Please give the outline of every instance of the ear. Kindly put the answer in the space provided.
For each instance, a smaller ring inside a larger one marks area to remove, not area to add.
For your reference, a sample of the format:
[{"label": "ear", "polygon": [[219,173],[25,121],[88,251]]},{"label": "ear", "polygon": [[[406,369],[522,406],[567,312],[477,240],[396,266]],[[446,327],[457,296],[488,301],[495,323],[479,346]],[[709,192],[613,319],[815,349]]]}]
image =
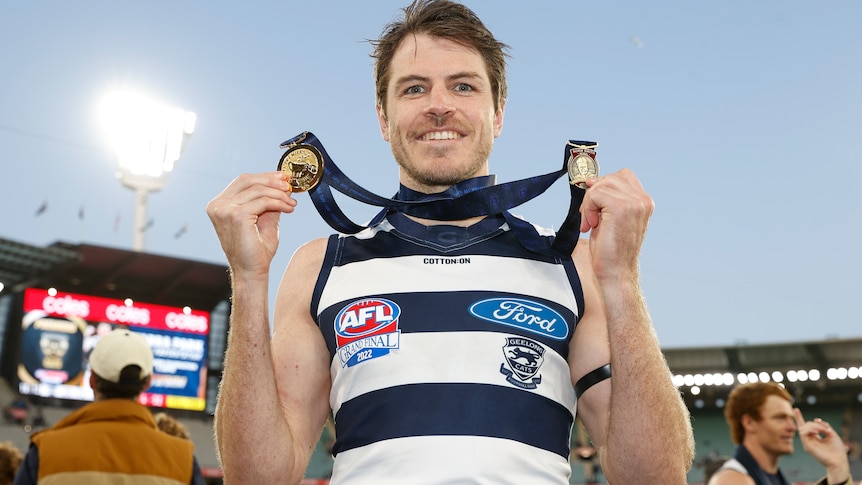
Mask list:
[{"label": "ear", "polygon": [[147,390],[150,388],[152,379],[152,373],[149,373],[151,374],[147,376],[146,381],[142,390],[142,392]]},{"label": "ear", "polygon": [[757,422],[751,415],[747,414],[743,414],[741,418],[741,423],[743,427],[747,434],[755,429],[753,428]]},{"label": "ear", "polygon": [[494,128],[494,138],[498,138],[501,133],[503,125],[505,106],[505,99],[501,103],[499,110],[495,113],[494,118],[493,124]]},{"label": "ear", "polygon": [[376,106],[377,115],[382,137],[385,141],[389,142],[389,124],[386,115],[382,106],[378,103]]},{"label": "ear", "polygon": [[96,378],[95,374],[91,371],[89,377],[89,382],[90,388],[94,390],[95,393],[96,385]]}]

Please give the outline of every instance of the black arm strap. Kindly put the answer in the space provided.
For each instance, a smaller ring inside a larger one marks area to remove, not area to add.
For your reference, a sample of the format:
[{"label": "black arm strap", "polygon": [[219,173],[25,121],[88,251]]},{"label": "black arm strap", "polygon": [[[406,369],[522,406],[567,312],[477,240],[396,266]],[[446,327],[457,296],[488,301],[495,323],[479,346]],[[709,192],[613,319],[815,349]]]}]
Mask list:
[{"label": "black arm strap", "polygon": [[587,389],[600,382],[611,377],[611,364],[606,364],[586,374],[578,380],[574,387],[575,394],[578,399]]}]

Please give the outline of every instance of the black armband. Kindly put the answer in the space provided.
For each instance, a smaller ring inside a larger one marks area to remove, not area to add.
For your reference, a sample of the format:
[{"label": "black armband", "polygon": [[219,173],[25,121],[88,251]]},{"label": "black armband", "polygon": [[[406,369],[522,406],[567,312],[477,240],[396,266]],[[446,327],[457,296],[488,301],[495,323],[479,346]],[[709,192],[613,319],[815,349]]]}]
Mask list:
[{"label": "black armband", "polygon": [[580,398],[587,389],[600,382],[611,377],[611,364],[607,364],[588,373],[579,379],[575,385],[574,388],[576,398]]},{"label": "black armband", "polygon": [[815,485],[851,485],[855,482],[853,482],[852,474],[847,480],[834,484],[830,484],[827,477],[825,477],[816,482],[815,481]]}]

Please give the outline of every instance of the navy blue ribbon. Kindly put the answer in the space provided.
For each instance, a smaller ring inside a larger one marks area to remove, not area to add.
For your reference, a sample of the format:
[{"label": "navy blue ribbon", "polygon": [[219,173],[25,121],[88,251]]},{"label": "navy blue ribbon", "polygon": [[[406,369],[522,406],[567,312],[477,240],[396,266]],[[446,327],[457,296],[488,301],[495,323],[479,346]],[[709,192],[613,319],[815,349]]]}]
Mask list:
[{"label": "navy blue ribbon", "polygon": [[[341,233],[354,234],[379,223],[389,211],[397,211],[423,219],[451,221],[496,214],[503,214],[517,233],[536,232],[532,226],[510,215],[507,211],[532,199],[544,192],[559,178],[567,172],[568,147],[565,154],[563,166],[560,170],[541,175],[502,184],[495,184],[493,176],[479,177],[463,181],[438,194],[424,194],[402,187],[394,198],[386,198],[375,194],[361,187],[339,169],[316,136],[308,131],[281,144],[281,148],[289,148],[297,144],[308,144],[314,146],[324,158],[322,178],[316,186],[309,190],[309,195],[317,210],[331,228]],[[575,246],[579,237],[580,216],[579,209],[585,190],[571,184],[572,199],[567,217],[556,236],[553,249],[562,254],[569,255]],[[385,208],[366,225],[361,225],[352,221],[338,206],[332,193],[332,189],[362,203]],[[540,252],[544,249],[532,244],[528,249]],[[586,145],[590,142],[572,142]]]}]

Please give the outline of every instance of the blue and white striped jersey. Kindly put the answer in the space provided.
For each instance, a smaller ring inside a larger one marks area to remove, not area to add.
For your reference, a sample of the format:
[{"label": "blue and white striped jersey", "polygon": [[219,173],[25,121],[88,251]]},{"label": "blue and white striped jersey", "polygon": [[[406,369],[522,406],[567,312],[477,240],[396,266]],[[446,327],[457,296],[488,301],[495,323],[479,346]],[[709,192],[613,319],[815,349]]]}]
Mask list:
[{"label": "blue and white striped jersey", "polygon": [[[354,236],[332,235],[314,294],[311,308],[331,354],[332,391],[329,399],[337,423],[333,484],[437,483],[515,484],[534,483],[567,484],[569,475],[569,438],[577,404],[567,363],[568,345],[584,303],[581,288],[572,260],[525,250],[503,217],[490,217],[468,228],[449,226],[424,226],[395,213],[378,225]],[[552,241],[552,234],[538,232],[532,236]]]}]

